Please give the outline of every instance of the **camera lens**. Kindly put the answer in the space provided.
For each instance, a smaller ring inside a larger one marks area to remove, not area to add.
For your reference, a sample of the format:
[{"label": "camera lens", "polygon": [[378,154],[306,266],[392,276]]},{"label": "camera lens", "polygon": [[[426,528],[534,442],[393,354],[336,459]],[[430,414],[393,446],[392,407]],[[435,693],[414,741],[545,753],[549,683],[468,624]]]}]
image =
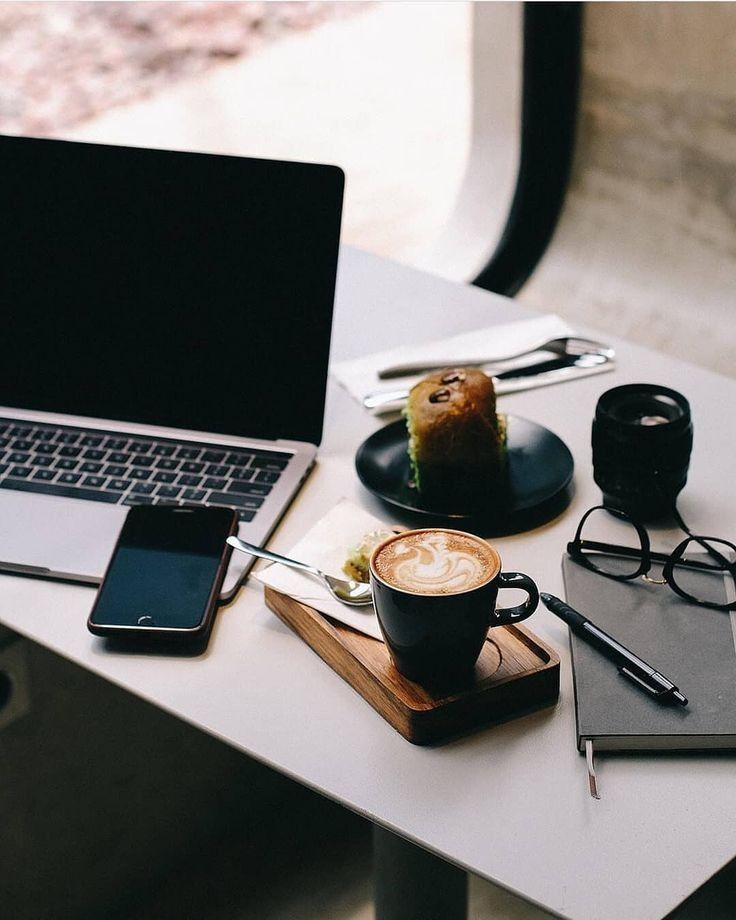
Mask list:
[{"label": "camera lens", "polygon": [[594,479],[601,489],[605,506],[624,511],[641,520],[650,520],[664,516],[672,510],[677,496],[686,483],[693,437],[690,408],[687,399],[675,390],[652,384],[631,384],[612,389],[603,394],[597,403],[592,432]]}]

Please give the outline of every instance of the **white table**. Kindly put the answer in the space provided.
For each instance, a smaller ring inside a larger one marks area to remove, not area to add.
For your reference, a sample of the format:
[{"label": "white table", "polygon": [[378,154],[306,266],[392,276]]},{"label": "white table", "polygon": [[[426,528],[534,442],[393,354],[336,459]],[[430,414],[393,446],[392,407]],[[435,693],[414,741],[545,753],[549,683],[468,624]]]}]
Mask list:
[{"label": "white table", "polygon": [[[91,589],[6,577],[0,580],[0,621],[14,630],[448,860],[489,879],[554,912],[581,920],[662,917],[736,854],[736,772],[731,756],[601,756],[598,769],[603,798],[594,802],[587,793],[584,761],[575,749],[573,694],[566,627],[542,609],[530,621],[531,628],[556,648],[562,660],[559,705],[436,748],[415,748],[398,735],[348,686],[264,607],[260,585],[250,582],[236,603],[221,612],[207,654],[195,659],[111,654],[86,631],[85,621],[94,597]],[[546,425],[567,443],[576,459],[575,494],[571,507],[558,519],[534,531],[498,540],[506,569],[527,571],[543,589],[562,594],[560,558],[582,512],[601,498],[591,474],[590,425],[597,396],[613,385],[638,381],[656,382],[682,390],[691,401],[696,434],[689,481],[680,503],[683,515],[695,530],[731,537],[736,529],[736,492],[732,487],[736,382],[618,341],[619,368],[613,373],[503,398],[502,409]],[[518,304],[470,287],[453,284],[357,251],[342,250],[333,354],[341,359],[409,340],[426,339],[528,315]],[[360,441],[382,423],[366,415],[344,392],[331,385],[320,462],[270,545],[284,552],[339,498],[346,496],[390,520],[392,515],[362,489],[353,472],[353,456]],[[675,533],[662,535],[664,544],[675,545]]]}]

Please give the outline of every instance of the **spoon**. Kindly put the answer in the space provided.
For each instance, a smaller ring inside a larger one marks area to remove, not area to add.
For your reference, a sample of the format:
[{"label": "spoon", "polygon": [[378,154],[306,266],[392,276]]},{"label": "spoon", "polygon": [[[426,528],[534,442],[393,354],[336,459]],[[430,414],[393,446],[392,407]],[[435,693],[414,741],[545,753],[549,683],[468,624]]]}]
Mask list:
[{"label": "spoon", "polygon": [[[610,359],[616,354],[613,349],[599,342],[578,336],[559,336],[550,339],[543,343],[518,352],[488,359],[456,360],[446,363],[455,366],[477,366],[501,364],[540,351],[545,351],[560,355],[576,355],[584,353],[598,354]],[[423,373],[443,367],[445,363],[436,363],[428,364],[426,360],[391,366],[379,371],[377,377],[383,380]]]},{"label": "spoon", "polygon": [[334,598],[345,604],[355,606],[363,606],[372,602],[372,595],[370,586],[365,583],[337,578],[326,574],[317,568],[308,564],[294,560],[243,541],[234,536],[229,536],[226,542],[233,548],[242,552],[296,569],[314,577],[320,581]]}]

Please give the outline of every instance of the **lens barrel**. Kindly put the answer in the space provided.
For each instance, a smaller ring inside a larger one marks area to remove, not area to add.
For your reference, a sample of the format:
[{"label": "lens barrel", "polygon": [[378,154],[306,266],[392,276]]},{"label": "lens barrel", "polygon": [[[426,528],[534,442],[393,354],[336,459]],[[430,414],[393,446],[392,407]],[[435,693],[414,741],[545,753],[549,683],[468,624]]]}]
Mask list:
[{"label": "lens barrel", "polygon": [[630,384],[611,389],[602,395],[597,404],[592,429],[594,480],[602,489],[604,506],[624,511],[638,520],[652,520],[665,516],[673,509],[677,495],[686,484],[693,439],[693,430],[689,403],[683,395],[666,387],[650,384]]}]

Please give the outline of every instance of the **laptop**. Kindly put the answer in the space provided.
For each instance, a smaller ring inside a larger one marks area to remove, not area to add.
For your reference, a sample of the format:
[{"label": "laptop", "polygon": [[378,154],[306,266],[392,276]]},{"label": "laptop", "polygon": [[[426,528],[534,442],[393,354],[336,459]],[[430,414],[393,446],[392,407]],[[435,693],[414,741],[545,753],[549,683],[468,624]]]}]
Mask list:
[{"label": "laptop", "polygon": [[[230,506],[239,512],[241,539],[264,544],[312,468],[322,432],[344,179],[336,166],[4,136],[0,140],[0,571],[99,584],[130,504],[166,502]],[[234,554],[223,591],[228,596],[253,560]]]}]

